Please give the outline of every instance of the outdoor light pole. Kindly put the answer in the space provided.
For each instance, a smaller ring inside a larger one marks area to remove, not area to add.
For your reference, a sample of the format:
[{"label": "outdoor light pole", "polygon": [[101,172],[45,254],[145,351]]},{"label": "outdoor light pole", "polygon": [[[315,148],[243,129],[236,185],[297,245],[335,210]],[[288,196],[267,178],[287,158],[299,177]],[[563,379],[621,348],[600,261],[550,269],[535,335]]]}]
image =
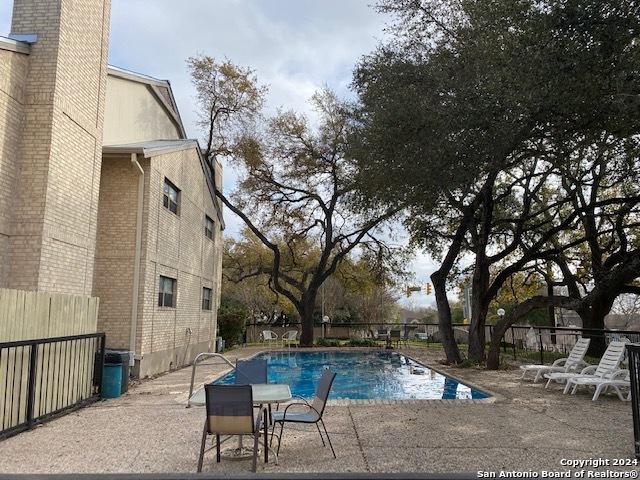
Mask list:
[{"label": "outdoor light pole", "polygon": [[[497,313],[498,317],[501,322],[506,312],[505,311],[503,308],[499,308],[496,313]],[[504,336],[503,334],[502,342],[504,351],[506,352],[506,341]]]}]

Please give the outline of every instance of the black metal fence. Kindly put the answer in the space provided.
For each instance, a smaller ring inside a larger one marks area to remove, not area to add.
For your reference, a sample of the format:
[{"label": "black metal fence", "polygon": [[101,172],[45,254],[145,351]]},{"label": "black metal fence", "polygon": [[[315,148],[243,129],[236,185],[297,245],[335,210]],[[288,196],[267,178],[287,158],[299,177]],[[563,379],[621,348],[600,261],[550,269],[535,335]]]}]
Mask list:
[{"label": "black metal fence", "polygon": [[[580,337],[590,338],[592,343],[598,343],[605,347],[611,340],[626,340],[632,343],[640,343],[640,331],[593,329],[565,326],[554,327],[513,325],[506,331],[501,344],[502,353],[517,359],[529,359],[545,363],[566,355]],[[387,323],[352,323],[348,324],[314,325],[314,338],[329,340],[385,340],[388,332],[400,330],[402,339],[429,345],[440,344],[441,338],[438,323],[411,323],[407,324]],[[246,326],[246,343],[260,342],[262,330],[272,330],[281,338],[284,333],[291,330],[301,331],[300,322],[293,322],[286,325],[275,325],[251,323]],[[453,324],[455,338],[462,347],[468,342],[468,324]],[[485,325],[485,342],[490,342],[493,331],[493,325]]]},{"label": "black metal fence", "polygon": [[628,345],[627,350],[629,358],[630,381],[631,387],[631,396],[634,427],[635,455],[637,459],[640,459],[640,345]]},{"label": "black metal fence", "polygon": [[90,334],[0,343],[0,439],[13,435],[75,408],[88,404],[100,398],[102,369],[104,361],[105,333]]}]

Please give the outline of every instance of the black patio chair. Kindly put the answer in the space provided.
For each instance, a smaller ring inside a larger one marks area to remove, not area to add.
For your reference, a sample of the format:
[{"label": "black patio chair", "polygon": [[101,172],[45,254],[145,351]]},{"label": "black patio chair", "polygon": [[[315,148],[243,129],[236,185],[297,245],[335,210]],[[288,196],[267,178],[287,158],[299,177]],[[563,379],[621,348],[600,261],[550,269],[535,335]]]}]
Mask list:
[{"label": "black patio chair", "polygon": [[267,371],[267,361],[262,359],[251,359],[247,360],[236,360],[235,383],[237,385],[264,384],[268,383],[267,378],[268,378]]},{"label": "black patio chair", "polygon": [[[326,446],[319,424],[322,425],[334,458],[337,458],[334,450],[327,430],[323,420],[323,415],[333,381],[334,381],[336,374],[328,370],[325,370],[317,385],[315,396],[312,403],[301,397],[297,396],[302,402],[291,403],[282,411],[273,412],[272,417],[274,423],[272,431],[271,442],[275,432],[275,424],[280,423],[280,432],[278,436],[278,446],[276,452],[278,454],[280,449],[284,426],[285,422],[307,424],[315,424],[322,441],[323,446]],[[290,407],[301,406],[305,407],[305,411],[301,412],[297,412],[289,411]]]},{"label": "black patio chair", "polygon": [[[250,385],[219,385],[207,384],[205,388],[206,410],[207,415],[204,426],[198,463],[197,471],[201,473],[205,452],[215,447],[205,448],[208,435],[215,435],[216,460],[217,464],[221,461],[220,449],[222,443],[235,435],[253,435],[254,439],[253,452],[252,471],[256,472],[261,420],[261,413],[255,418],[254,411],[252,389]],[[221,440],[221,435],[228,436]]]}]

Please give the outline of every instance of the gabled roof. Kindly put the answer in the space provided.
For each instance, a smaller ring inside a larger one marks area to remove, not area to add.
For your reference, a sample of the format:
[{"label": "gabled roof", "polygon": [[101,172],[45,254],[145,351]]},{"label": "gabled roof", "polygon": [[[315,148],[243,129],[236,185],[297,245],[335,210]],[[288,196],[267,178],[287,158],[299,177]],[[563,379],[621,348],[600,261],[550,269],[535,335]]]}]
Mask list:
[{"label": "gabled roof", "polygon": [[151,92],[160,103],[172,119],[178,128],[181,136],[186,139],[186,134],[172,90],[169,80],[158,79],[154,77],[136,72],[111,65],[108,65],[108,75],[119,78],[139,83],[146,85]]}]

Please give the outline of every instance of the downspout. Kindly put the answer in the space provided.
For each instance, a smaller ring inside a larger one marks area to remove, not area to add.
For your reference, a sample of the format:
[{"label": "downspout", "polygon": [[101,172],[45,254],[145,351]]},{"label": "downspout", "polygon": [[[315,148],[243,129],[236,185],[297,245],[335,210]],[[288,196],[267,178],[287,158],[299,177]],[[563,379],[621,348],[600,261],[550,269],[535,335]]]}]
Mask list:
[{"label": "downspout", "polygon": [[130,365],[132,368],[135,364],[136,342],[138,311],[139,292],[140,280],[140,267],[142,243],[142,230],[143,214],[144,192],[144,171],[137,159],[136,153],[131,153],[131,163],[139,170],[138,181],[137,207],[136,230],[134,264],[132,297],[131,316],[131,324],[129,348],[130,352]]}]

